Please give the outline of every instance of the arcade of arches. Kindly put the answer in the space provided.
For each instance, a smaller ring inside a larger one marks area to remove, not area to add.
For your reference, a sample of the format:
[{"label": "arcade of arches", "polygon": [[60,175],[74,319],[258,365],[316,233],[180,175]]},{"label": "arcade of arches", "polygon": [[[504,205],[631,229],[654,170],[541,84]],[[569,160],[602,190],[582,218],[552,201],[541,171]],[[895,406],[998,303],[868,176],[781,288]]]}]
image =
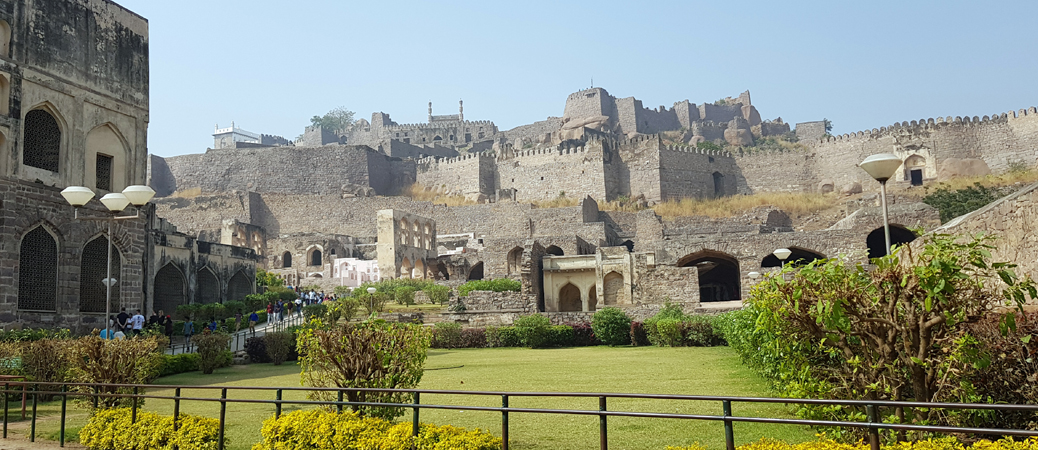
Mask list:
[{"label": "arcade of arches", "polygon": [[[884,228],[880,226],[868,234],[866,241],[869,259],[878,258],[886,255],[886,248]],[[902,226],[892,224],[890,227],[891,246],[903,245],[914,241],[917,237],[915,233]]]}]

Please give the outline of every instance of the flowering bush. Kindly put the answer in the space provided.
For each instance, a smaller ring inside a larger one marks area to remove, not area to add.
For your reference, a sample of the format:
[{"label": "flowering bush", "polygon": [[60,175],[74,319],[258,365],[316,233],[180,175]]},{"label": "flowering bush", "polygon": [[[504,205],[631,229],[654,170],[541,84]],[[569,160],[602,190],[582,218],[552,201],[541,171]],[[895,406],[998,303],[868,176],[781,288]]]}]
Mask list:
[{"label": "flowering bush", "polygon": [[[173,428],[173,417],[138,410],[135,424],[131,422],[131,409],[125,408],[100,410],[91,417],[89,421],[79,432],[80,443],[93,450],[139,450],[152,449],[171,450],[175,448],[185,449],[214,450],[218,448],[219,423],[217,419],[180,414],[177,432]],[[224,443],[226,447],[229,440],[225,438]]]}]

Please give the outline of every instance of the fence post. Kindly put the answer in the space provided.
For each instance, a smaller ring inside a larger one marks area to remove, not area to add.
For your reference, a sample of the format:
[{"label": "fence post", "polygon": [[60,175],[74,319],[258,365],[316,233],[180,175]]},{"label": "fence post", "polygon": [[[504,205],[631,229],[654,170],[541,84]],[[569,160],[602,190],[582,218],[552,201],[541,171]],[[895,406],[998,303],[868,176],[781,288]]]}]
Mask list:
[{"label": "fence post", "polygon": [[37,410],[38,396],[39,386],[34,384],[33,386],[32,407],[31,425],[30,434],[30,442],[35,442],[35,436],[37,416]]},{"label": "fence post", "polygon": [[415,438],[419,435],[419,423],[420,407],[418,406],[420,403],[420,392],[413,392],[413,403],[415,406],[413,407],[412,428],[412,433]]},{"label": "fence post", "polygon": [[94,394],[92,397],[93,408],[94,410],[98,409],[99,395],[98,397],[99,391],[99,386],[95,385],[93,391],[94,389]]},{"label": "fence post", "polygon": [[[607,424],[607,415],[600,415],[600,446],[601,450],[608,450]],[[607,411],[607,401],[605,396],[599,396],[599,405],[600,411]]]},{"label": "fence post", "polygon": [[722,400],[723,408],[723,413],[725,417],[724,424],[725,430],[726,450],[735,450],[734,435],[733,422],[728,418],[732,416],[731,400]]},{"label": "fence post", "polygon": [[59,446],[64,448],[65,438],[66,416],[67,396],[68,395],[64,393],[68,390],[65,385],[61,385],[61,390],[62,394],[60,427],[59,436]]},{"label": "fence post", "polygon": [[132,397],[131,418],[131,424],[135,424],[137,416],[137,408],[138,400],[136,396],[138,393],[138,387],[134,385],[133,389],[133,393],[134,397]]},{"label": "fence post", "polygon": [[227,388],[221,388],[220,414],[219,423],[218,449],[223,450],[224,448],[225,420],[226,410]]},{"label": "fence post", "polygon": [[874,424],[879,422],[877,410],[875,405],[867,405],[866,407],[868,419],[870,424],[868,431],[870,448],[872,450],[880,450],[879,433]]},{"label": "fence post", "polygon": [[180,399],[181,393],[181,388],[175,388],[174,403],[173,422],[173,426],[174,432],[179,430]]},{"label": "fence post", "polygon": [[509,407],[509,395],[502,395],[502,408],[505,408],[502,412],[502,450],[508,450],[509,446],[509,438],[508,433],[509,431],[508,414],[507,408]]},{"label": "fence post", "polygon": [[5,383],[4,388],[4,398],[3,431],[3,438],[6,439],[8,434],[8,425],[9,403],[9,398],[8,400],[10,383]]},{"label": "fence post", "polygon": [[342,404],[344,395],[342,390],[340,389],[339,388],[337,395],[337,401],[338,403],[337,408],[337,412],[341,413],[343,410],[343,406]]},{"label": "fence post", "polygon": [[276,410],[275,417],[276,419],[280,417],[282,409],[282,403],[281,405],[282,395],[282,389],[277,389],[276,394],[276,400],[275,402],[276,406]]}]

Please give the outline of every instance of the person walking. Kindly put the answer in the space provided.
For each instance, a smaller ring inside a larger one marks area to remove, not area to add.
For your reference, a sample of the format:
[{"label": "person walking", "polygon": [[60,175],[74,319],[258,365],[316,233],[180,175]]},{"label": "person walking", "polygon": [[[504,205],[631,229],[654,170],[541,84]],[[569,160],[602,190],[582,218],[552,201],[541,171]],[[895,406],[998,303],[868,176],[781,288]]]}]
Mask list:
[{"label": "person walking", "polygon": [[131,328],[130,319],[131,315],[126,312],[126,308],[124,306],[116,317],[116,324],[117,328],[125,333],[130,332]]},{"label": "person walking", "polygon": [[250,314],[249,319],[249,330],[254,336],[255,334],[255,327],[258,322],[259,318],[257,313],[258,312],[254,311]]},{"label": "person walking", "polygon": [[170,342],[172,344],[173,325],[173,321],[170,315],[165,315],[163,323],[164,329],[164,333],[167,338]]},{"label": "person walking", "polygon": [[135,336],[140,335],[144,326],[145,322],[145,317],[142,315],[141,310],[137,309],[135,313],[130,320],[132,331]]},{"label": "person walking", "polygon": [[187,317],[183,328],[183,333],[185,342],[185,346],[190,350],[190,344],[194,331],[194,326],[193,322],[190,317]]},{"label": "person walking", "polygon": [[240,329],[243,317],[241,312],[239,310],[235,315],[235,333],[236,333],[241,330]]}]

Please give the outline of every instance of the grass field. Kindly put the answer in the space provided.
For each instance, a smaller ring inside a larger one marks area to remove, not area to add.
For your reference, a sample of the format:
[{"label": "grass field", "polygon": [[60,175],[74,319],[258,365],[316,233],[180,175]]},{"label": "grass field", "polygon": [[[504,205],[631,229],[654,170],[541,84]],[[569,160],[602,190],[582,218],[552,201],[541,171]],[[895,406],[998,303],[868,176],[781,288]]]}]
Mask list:
[{"label": "grass field", "polygon": [[[592,347],[582,348],[536,350],[509,348],[430,351],[422,389],[582,392],[623,392],[750,396],[768,395],[764,383],[741,364],[729,348],[622,348]],[[724,449],[723,427],[720,422],[626,418],[609,418],[610,449],[662,449],[669,445],[684,445],[699,441],[711,449]],[[510,415],[510,443],[514,449],[584,449],[598,446],[598,417],[514,413]],[[215,374],[206,376],[196,372],[161,378],[159,385],[299,386],[299,368],[293,364],[278,366],[259,364],[219,369]],[[274,405],[229,404],[227,408],[228,430],[232,449],[247,449],[260,439],[259,430],[263,420],[273,415]],[[610,400],[609,410],[720,414],[721,404],[644,400]],[[423,410],[422,422],[484,428],[500,436],[500,414],[496,413],[464,412],[455,410]],[[735,434],[738,444],[768,436],[791,441],[812,440],[813,432],[806,427],[748,424],[735,424]],[[511,398],[510,407],[598,409],[598,399]],[[424,404],[500,406],[500,398],[426,394],[421,398]],[[734,414],[789,418],[788,410],[782,405],[734,405]],[[57,439],[57,403],[41,405],[40,435]],[[181,412],[218,418],[218,403],[182,402]],[[171,415],[172,401],[149,400],[145,409]],[[86,422],[84,411],[70,408],[70,429],[77,430]],[[275,394],[245,391],[231,394],[231,398],[273,398]],[[184,396],[219,396],[219,391],[183,391]],[[172,395],[172,390],[151,391],[154,395]],[[302,394],[286,394],[284,399],[302,399]],[[286,405],[284,412],[298,408]],[[409,414],[399,420],[410,421]]]}]

